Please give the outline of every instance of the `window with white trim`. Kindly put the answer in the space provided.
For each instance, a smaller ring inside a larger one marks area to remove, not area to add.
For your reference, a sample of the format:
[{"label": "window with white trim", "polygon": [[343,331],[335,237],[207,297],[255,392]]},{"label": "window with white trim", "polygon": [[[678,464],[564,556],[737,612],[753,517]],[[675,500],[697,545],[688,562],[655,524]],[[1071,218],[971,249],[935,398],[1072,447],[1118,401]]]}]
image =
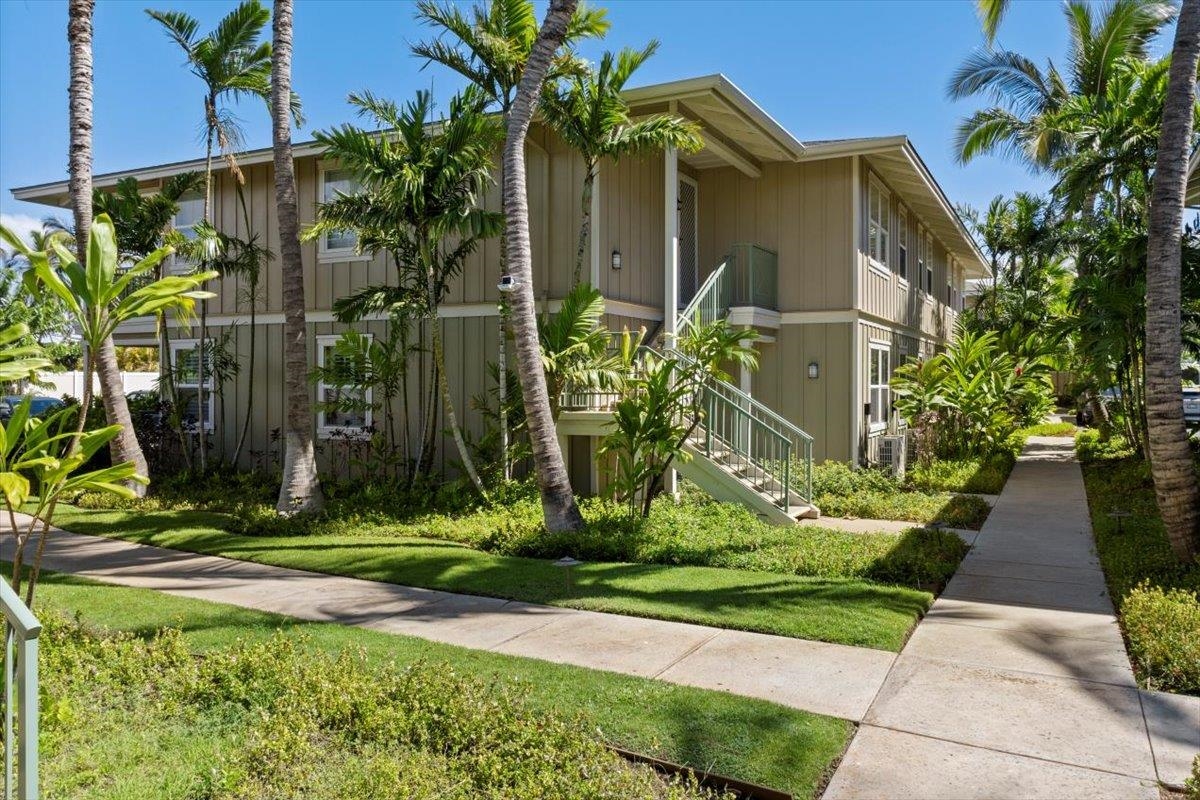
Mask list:
[{"label": "window with white trim", "polygon": [[[172,219],[172,228],[190,241],[196,238],[195,226],[204,219],[204,195],[203,190],[185,193],[177,201],[177,211]],[[178,272],[188,272],[194,265],[191,261],[179,255],[173,255],[170,263],[171,271]]]},{"label": "window with white trim", "polygon": [[932,297],[934,280],[934,266],[935,252],[934,243],[931,235],[927,231],[926,236],[926,257],[924,261],[925,271],[923,287],[926,294]]},{"label": "window with white trim", "polygon": [[891,377],[890,345],[882,342],[870,342],[870,353],[868,382],[870,402],[870,429],[874,431],[886,428],[890,408],[891,394],[889,382]]},{"label": "window with white trim", "polygon": [[[350,170],[330,167],[319,169],[319,196],[322,203],[331,203],[341,195],[354,195],[360,190],[359,183]],[[319,257],[326,260],[332,260],[339,256],[354,255],[358,237],[354,231],[331,231],[323,235],[319,241]]]},{"label": "window with white trim", "polygon": [[[363,376],[355,374],[354,363],[338,354],[336,346],[341,337],[337,335],[323,335],[317,337],[316,345],[317,365],[321,370],[322,378],[317,384],[317,435],[324,437],[335,435],[354,435],[361,434],[372,425],[372,410],[373,395],[371,387],[363,385]],[[339,374],[336,381],[328,381],[324,379],[327,369],[336,367]],[[347,400],[351,401],[352,408],[330,408],[330,404],[336,404]],[[369,344],[373,337],[369,334],[362,334]]]},{"label": "window with white trim", "polygon": [[[212,388],[213,382],[211,366],[204,371],[203,388],[200,381],[200,340],[174,340],[170,344],[172,378],[178,403],[181,423],[185,430],[194,432],[198,429],[200,420],[200,402],[204,401],[204,431],[214,431],[214,406]],[[211,363],[212,339],[207,339],[204,351],[206,359]]]},{"label": "window with white trim", "polygon": [[886,267],[888,263],[889,233],[889,222],[888,218],[889,204],[889,195],[882,185],[872,178],[869,182],[868,197],[869,212],[868,217],[868,255],[870,260],[879,265]]},{"label": "window with white trim", "polygon": [[898,251],[897,274],[901,280],[907,281],[908,277],[908,215],[905,207],[900,207],[898,217]]}]

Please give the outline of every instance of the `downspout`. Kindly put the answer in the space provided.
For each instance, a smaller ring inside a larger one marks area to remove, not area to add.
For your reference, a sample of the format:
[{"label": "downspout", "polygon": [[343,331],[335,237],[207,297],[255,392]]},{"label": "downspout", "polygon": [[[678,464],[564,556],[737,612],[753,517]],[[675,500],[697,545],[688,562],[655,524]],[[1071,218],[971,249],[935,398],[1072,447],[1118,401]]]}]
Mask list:
[{"label": "downspout", "polygon": [[[850,240],[851,294],[852,308],[856,311],[861,310],[860,286],[862,259],[860,251],[862,215],[861,157],[856,155],[852,157],[851,176],[852,185],[851,200],[851,236]],[[861,325],[856,316],[852,323],[851,340],[852,354],[850,444],[850,463],[859,464],[863,401],[862,388],[862,370]]]}]

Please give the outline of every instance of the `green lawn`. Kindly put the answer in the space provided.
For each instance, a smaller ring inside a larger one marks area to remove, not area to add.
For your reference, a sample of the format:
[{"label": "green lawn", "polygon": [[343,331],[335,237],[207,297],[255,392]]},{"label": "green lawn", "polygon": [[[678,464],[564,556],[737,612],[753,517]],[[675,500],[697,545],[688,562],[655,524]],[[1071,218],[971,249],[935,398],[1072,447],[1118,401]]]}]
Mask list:
[{"label": "green lawn", "polygon": [[[427,674],[447,672],[436,665],[447,664],[459,677],[497,684],[535,712],[568,719],[579,716],[584,730],[619,746],[792,792],[797,798],[814,797],[854,731],[852,724],[759,701],[643,679],[479,651],[337,625],[310,622],[224,605],[50,574],[39,588],[38,612],[59,611],[91,627],[102,626],[146,637],[167,626],[180,629],[187,648],[218,658],[236,643],[261,644],[281,634],[312,654],[361,649],[369,665],[433,665]],[[167,703],[139,703],[101,719],[94,728],[72,728],[72,722],[95,721],[95,709],[79,706],[95,688],[85,675],[65,696],[57,691],[45,711],[54,717],[43,740],[47,796],[132,798],[212,796],[204,791],[230,776],[208,774],[221,753],[246,747],[245,737],[231,732],[228,719],[219,714],[182,716]],[[259,660],[229,657],[244,673],[259,674]],[[305,705],[322,702],[315,686],[300,690]],[[253,713],[257,701],[253,696],[243,706]],[[255,745],[276,754],[272,741]],[[44,664],[52,665],[56,654],[46,651]]]},{"label": "green lawn", "polygon": [[[562,571],[545,559],[498,555],[444,540],[390,534],[320,533],[302,536],[247,536],[227,532],[228,516],[208,511],[165,511],[89,510],[61,506],[54,522],[67,530],[120,538],[182,550],[412,586],[688,622],[896,651],[933,598],[929,591],[876,582],[862,577],[825,577],[696,566],[591,561],[576,568],[569,586]],[[876,540],[847,534],[828,547],[835,557],[853,561],[853,549],[886,545],[887,551],[869,559],[907,563],[909,550],[925,551],[926,532]],[[962,554],[958,548],[948,555],[950,572]],[[794,530],[774,535],[800,538],[809,534]]]}]

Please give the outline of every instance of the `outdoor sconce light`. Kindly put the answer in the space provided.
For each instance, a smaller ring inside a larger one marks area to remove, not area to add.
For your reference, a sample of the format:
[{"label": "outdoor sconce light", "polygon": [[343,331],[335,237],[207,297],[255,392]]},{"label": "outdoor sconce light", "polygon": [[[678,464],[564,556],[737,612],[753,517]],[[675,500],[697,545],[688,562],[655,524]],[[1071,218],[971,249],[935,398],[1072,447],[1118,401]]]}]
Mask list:
[{"label": "outdoor sconce light", "polygon": [[516,283],[515,278],[511,275],[503,275],[498,283],[497,287],[500,292],[505,294],[513,292],[516,287]]},{"label": "outdoor sconce light", "polygon": [[809,379],[817,379],[819,376],[819,366],[818,362],[814,360],[808,364],[807,373]]},{"label": "outdoor sconce light", "polygon": [[620,270],[622,267],[622,255],[619,250],[613,249],[611,256],[611,268],[614,270]]}]

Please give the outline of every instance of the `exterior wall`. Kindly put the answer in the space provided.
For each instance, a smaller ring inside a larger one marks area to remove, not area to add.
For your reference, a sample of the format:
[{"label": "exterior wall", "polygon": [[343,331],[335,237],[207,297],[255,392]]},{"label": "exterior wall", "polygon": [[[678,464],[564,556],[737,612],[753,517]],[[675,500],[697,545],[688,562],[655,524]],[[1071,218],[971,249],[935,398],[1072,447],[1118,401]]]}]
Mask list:
[{"label": "exterior wall", "polygon": [[[851,385],[854,325],[848,323],[808,324],[783,324],[775,333],[775,342],[757,344],[760,354],[760,370],[752,376],[752,395],[784,416],[814,437],[814,459],[819,462],[829,459],[845,461],[851,459]],[[807,365],[814,361],[818,364],[819,378],[807,378]]]},{"label": "exterior wall", "polygon": [[702,279],[715,268],[734,243],[753,243],[778,253],[778,303],[780,312],[852,308],[852,161],[848,158],[801,163],[770,163],[763,165],[762,176],[754,179],[731,167],[701,171],[699,178],[700,234],[700,273]]},{"label": "exterior wall", "polygon": [[[250,427],[239,467],[278,467],[282,452],[281,433],[286,417],[284,390],[283,325],[276,323],[257,326],[252,388],[250,364],[250,326],[236,325],[231,346],[241,365],[240,374],[224,385],[225,420],[222,424],[221,399],[214,398],[214,429],[211,435],[213,451],[233,454],[241,428],[245,408],[250,407]],[[487,361],[494,361],[498,340],[497,318],[480,316],[441,319],[450,389],[456,413],[469,438],[476,438],[484,432],[483,416],[471,408],[472,397],[485,394],[494,386],[487,372]],[[386,321],[365,321],[349,325],[333,322],[308,323],[309,364],[316,365],[317,336],[336,335],[350,329],[382,339],[388,334]],[[413,427],[420,424],[415,417],[422,386],[428,391],[427,371],[421,369],[422,359],[416,355],[409,359],[410,381],[408,397],[396,397],[393,405],[399,442],[403,416],[409,407],[414,409]],[[434,467],[453,473],[458,454],[451,437],[442,433]],[[319,459],[323,467],[336,463],[337,442],[319,435],[316,442]],[[199,336],[195,327],[190,333],[173,331],[172,340]],[[209,328],[211,341],[220,337],[227,328],[221,326]],[[381,409],[374,414],[374,426],[382,431],[384,417]],[[414,428],[410,438],[414,451],[420,434]],[[317,403],[316,386],[310,387],[310,401]],[[444,416],[438,423],[439,431],[445,426]]]},{"label": "exterior wall", "polygon": [[[933,239],[934,279],[931,293],[923,292],[917,273],[918,231],[922,229],[922,221],[911,208],[907,208],[906,218],[908,235],[908,281],[899,277],[899,263],[901,207],[905,206],[895,190],[877,173],[872,170],[869,159],[862,159],[860,173],[861,219],[856,248],[860,295],[857,308],[878,319],[944,340],[951,338],[958,312],[947,304],[946,286],[949,277],[960,297],[964,286],[961,267],[954,264],[946,249],[937,239]],[[872,262],[868,255],[867,239],[869,222],[868,189],[872,180],[882,184],[889,192],[888,217],[889,241],[888,264],[882,267]]]},{"label": "exterior wall", "polygon": [[[627,158],[615,163],[608,161],[601,165],[598,179],[600,216],[593,232],[600,256],[598,287],[606,297],[662,309],[664,288],[663,271],[664,247],[664,161],[661,154],[641,158]],[[622,254],[621,270],[611,269],[611,255],[614,250]],[[577,198],[573,206],[580,206]]]}]

